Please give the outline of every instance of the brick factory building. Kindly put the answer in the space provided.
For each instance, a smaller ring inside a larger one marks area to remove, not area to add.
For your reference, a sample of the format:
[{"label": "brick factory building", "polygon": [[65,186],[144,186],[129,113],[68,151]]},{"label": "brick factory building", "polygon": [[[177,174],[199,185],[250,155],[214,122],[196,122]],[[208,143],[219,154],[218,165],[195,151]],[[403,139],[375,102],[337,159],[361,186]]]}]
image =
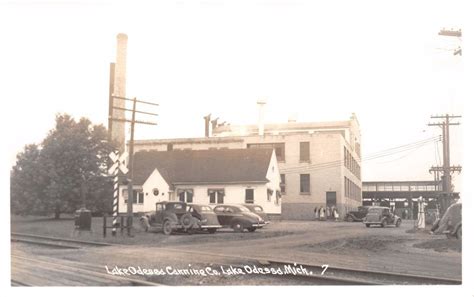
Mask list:
[{"label": "brick factory building", "polygon": [[291,122],[281,124],[253,125],[244,126],[224,125],[214,125],[212,133],[206,132],[211,137],[172,139],[146,140],[139,140],[135,142],[135,151],[155,150],[160,151],[183,150],[262,148],[273,148],[276,155],[281,176],[282,214],[282,219],[300,219],[305,220],[314,218],[314,208],[336,206],[341,217],[348,211],[362,205],[360,153],[361,139],[358,121],[354,113],[349,120],[345,121],[303,123]]}]

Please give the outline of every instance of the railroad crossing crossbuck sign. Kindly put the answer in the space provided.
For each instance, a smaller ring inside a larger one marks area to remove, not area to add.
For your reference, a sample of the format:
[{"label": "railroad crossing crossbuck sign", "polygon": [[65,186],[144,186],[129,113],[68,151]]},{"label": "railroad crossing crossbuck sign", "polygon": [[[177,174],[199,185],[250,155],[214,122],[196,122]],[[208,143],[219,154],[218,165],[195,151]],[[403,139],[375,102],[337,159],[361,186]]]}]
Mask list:
[{"label": "railroad crossing crossbuck sign", "polygon": [[109,153],[109,157],[113,163],[111,167],[110,167],[108,171],[109,175],[112,175],[114,179],[113,184],[114,188],[113,197],[113,224],[112,235],[116,236],[116,228],[118,213],[118,200],[119,196],[118,179],[119,169],[123,174],[127,174],[128,170],[126,163],[126,158],[127,154],[123,153],[119,157],[118,151]]}]

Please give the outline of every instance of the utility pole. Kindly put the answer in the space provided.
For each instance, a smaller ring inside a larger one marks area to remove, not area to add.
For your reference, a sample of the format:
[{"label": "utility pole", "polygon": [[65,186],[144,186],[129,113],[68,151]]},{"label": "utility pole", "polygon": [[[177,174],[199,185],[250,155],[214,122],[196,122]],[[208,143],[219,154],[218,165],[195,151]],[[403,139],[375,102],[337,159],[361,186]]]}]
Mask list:
[{"label": "utility pole", "polygon": [[[443,28],[439,31],[438,35],[443,36],[456,37],[460,39],[462,37],[462,33],[461,29],[457,30],[452,29],[448,30],[448,29]],[[462,56],[462,48],[459,46],[458,48],[454,49],[453,55],[458,55]]]},{"label": "utility pole", "polygon": [[447,114],[445,115],[441,115],[431,116],[432,119],[444,119],[444,122],[429,123],[428,126],[437,126],[441,127],[442,131],[443,149],[443,167],[436,166],[432,166],[429,171],[430,173],[435,172],[435,178],[439,172],[443,172],[442,181],[442,185],[443,189],[442,193],[442,197],[440,197],[441,207],[441,213],[443,214],[446,210],[453,202],[453,192],[451,178],[451,174],[455,172],[461,172],[461,166],[450,166],[450,135],[449,137],[450,128],[449,127],[453,125],[460,125],[460,122],[451,122],[450,120],[454,118],[462,118],[458,115],[451,115]]},{"label": "utility pole", "polygon": [[134,140],[135,124],[157,125],[157,123],[153,122],[136,120],[136,113],[145,114],[147,115],[158,116],[158,114],[144,111],[140,111],[136,110],[137,103],[140,103],[155,106],[159,106],[158,104],[150,102],[138,100],[135,96],[133,99],[124,97],[116,96],[111,96],[116,99],[127,101],[131,101],[133,104],[131,109],[124,108],[119,106],[112,106],[113,109],[116,109],[130,112],[132,113],[130,121],[129,119],[114,118],[112,117],[109,119],[113,121],[128,122],[131,124],[131,129],[129,145],[128,175],[128,185],[127,183],[128,190],[127,213],[127,232],[128,236],[131,236],[131,229],[133,225],[133,168],[134,164],[133,160],[134,150]]}]

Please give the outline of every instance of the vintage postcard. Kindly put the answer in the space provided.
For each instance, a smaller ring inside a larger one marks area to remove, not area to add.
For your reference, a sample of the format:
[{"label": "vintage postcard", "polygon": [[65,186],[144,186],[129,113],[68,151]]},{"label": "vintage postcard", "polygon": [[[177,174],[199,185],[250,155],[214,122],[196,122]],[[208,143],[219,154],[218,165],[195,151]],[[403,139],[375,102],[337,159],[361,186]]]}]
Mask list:
[{"label": "vintage postcard", "polygon": [[463,271],[463,232],[462,223],[464,148],[465,105],[461,86],[464,81],[462,3],[447,1],[210,1],[19,1],[1,3],[1,25],[8,58],[2,63],[11,113],[9,123],[16,133],[7,139],[10,180],[8,201],[10,250],[9,290],[13,295],[21,287],[51,287],[51,291],[73,287],[148,287],[147,294],[158,294],[167,287],[219,288],[219,295],[234,287],[248,290],[267,285],[270,294],[293,287],[309,294],[400,294],[404,292],[470,296],[474,293]]}]

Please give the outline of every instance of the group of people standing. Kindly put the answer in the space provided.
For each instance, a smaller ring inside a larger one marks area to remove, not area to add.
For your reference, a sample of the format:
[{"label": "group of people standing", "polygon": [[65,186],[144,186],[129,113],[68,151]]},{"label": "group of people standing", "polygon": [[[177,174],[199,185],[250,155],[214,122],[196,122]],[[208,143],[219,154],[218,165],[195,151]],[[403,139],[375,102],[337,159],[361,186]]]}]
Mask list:
[{"label": "group of people standing", "polygon": [[336,207],[334,205],[330,207],[322,207],[324,206],[318,207],[316,206],[314,210],[315,218],[315,220],[318,220],[323,221],[327,219],[337,220],[339,219],[339,215]]}]

